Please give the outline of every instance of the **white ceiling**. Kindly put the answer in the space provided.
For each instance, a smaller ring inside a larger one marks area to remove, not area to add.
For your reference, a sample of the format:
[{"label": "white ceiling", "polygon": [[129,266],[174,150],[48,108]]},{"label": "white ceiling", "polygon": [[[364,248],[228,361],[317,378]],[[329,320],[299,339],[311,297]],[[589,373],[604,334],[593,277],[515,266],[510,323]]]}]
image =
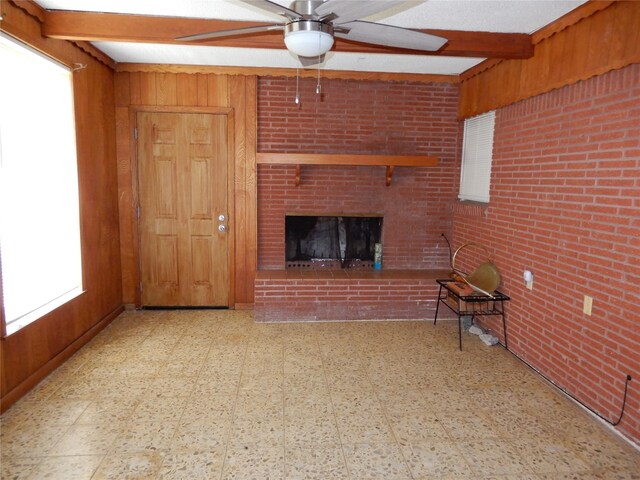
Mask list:
[{"label": "white ceiling", "polygon": [[[584,3],[587,0],[428,0],[406,2],[407,6],[366,18],[367,20],[407,28],[522,33],[531,34]],[[286,50],[260,49],[117,42],[94,42],[95,46],[117,62],[190,65],[241,66],[292,68],[299,66],[297,59]],[[34,0],[43,8],[53,10],[65,10],[216,19],[281,23],[281,18],[236,0]],[[329,52],[322,68],[334,70],[436,74],[459,74],[481,62],[483,58],[454,57],[423,55],[405,55],[335,52]],[[274,0],[280,4],[288,6],[291,0]]]}]

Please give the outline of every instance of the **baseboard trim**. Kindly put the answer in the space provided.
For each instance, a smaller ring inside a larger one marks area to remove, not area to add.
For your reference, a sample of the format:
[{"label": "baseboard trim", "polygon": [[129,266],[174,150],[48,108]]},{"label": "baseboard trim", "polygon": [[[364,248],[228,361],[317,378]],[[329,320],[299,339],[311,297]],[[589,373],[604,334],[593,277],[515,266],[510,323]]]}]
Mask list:
[{"label": "baseboard trim", "polygon": [[121,305],[105,316],[96,324],[70,344],[58,354],[43,365],[10,391],[5,394],[0,400],[0,413],[2,413],[24,396],[47,376],[67,360],[115,319],[119,315],[124,311],[124,306]]},{"label": "baseboard trim", "polygon": [[236,310],[253,310],[254,308],[254,303],[235,303],[234,308]]}]

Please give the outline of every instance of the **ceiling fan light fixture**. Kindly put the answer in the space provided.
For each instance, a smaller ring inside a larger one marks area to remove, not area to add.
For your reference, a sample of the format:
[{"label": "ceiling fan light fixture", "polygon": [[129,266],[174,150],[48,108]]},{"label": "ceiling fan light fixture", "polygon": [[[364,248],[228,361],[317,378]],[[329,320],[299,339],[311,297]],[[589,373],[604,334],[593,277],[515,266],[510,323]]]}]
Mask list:
[{"label": "ceiling fan light fixture", "polygon": [[316,57],[324,54],[330,50],[334,42],[332,26],[322,22],[310,20],[299,20],[290,23],[285,26],[285,44],[288,50],[297,55],[304,57]]}]

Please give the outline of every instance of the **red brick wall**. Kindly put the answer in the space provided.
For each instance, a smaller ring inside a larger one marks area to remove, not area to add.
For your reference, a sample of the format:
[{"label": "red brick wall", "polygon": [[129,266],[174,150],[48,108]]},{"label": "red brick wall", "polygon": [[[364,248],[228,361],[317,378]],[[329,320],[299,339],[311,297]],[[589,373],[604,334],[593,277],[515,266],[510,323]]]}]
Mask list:
[{"label": "red brick wall", "polygon": [[[510,348],[580,400],[613,420],[619,415],[625,375],[632,374],[626,414],[618,430],[640,442],[640,65],[634,65],[503,108],[497,112],[492,171],[491,202],[483,215],[473,215],[463,207],[456,207],[454,217],[454,237],[456,245],[472,239],[488,245],[495,253],[495,260],[503,275],[503,288],[513,299],[507,307]],[[593,314],[589,317],[582,312],[584,294],[593,297]],[[534,273],[533,291],[525,288],[521,274],[528,269]]]},{"label": "red brick wall", "polygon": [[440,164],[436,167],[396,167],[391,187],[385,186],[385,167],[355,167],[303,166],[301,184],[296,188],[294,167],[260,165],[258,172],[258,255],[259,269],[284,269],[284,216],[290,213],[383,213],[384,268],[433,268],[447,265],[447,250],[440,237],[440,233],[449,233],[451,228],[451,198],[455,191],[455,166],[458,144],[458,124],[456,120],[458,87],[450,84],[421,84],[328,80],[322,80],[323,101],[315,93],[315,79],[300,79],[301,107],[295,106],[295,78],[260,78],[258,86],[258,152],[425,154],[439,156]]},{"label": "red brick wall", "polygon": [[[272,279],[268,277],[268,272],[263,278],[259,272],[256,280],[255,313],[255,320],[259,322],[302,321],[320,321],[400,319],[433,319],[438,288],[433,279],[390,279],[326,278]],[[439,317],[446,318],[448,312],[440,312]]]}]

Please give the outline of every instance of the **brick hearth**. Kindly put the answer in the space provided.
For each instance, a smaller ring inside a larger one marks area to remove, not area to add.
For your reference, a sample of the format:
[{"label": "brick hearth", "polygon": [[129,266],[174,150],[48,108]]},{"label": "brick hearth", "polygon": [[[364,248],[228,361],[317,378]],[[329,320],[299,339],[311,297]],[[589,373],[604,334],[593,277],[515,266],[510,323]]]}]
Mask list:
[{"label": "brick hearth", "polygon": [[435,309],[435,301],[438,289],[434,279],[447,277],[448,270],[435,269],[431,270],[385,270],[381,271],[343,270],[317,270],[313,271],[289,270],[260,271],[257,275],[255,293],[255,320],[261,322],[298,321],[324,321],[390,319],[432,319]]}]

